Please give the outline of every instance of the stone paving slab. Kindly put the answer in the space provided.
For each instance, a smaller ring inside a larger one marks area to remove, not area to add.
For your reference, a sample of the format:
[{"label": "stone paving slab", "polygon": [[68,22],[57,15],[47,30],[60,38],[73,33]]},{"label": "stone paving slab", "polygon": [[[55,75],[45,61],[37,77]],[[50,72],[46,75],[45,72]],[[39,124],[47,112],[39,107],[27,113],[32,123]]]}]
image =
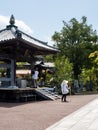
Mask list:
[{"label": "stone paving slab", "polygon": [[61,120],[53,125],[46,129],[44,130],[98,130],[98,98],[94,100],[83,107],[74,112]]},{"label": "stone paving slab", "polygon": [[[98,98],[98,97],[97,93],[95,96],[95,94],[93,95],[72,95],[67,97],[68,103],[62,102],[61,102],[60,98],[59,100],[51,101],[45,101],[21,103],[10,103],[0,102],[0,130],[44,130],[47,128],[60,120],[65,117],[82,107],[97,98]],[[74,122],[73,120],[72,124]],[[92,126],[91,127],[92,129]]]}]

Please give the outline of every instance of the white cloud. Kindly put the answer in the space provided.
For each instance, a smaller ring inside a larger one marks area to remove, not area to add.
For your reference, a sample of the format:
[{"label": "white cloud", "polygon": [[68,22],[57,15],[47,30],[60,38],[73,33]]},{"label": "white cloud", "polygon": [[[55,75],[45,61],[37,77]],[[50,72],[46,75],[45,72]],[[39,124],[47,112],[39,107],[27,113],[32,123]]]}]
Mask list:
[{"label": "white cloud", "polygon": [[[19,29],[29,34],[32,34],[33,32],[29,26],[27,25],[26,24],[26,23],[20,20],[15,19],[15,25],[18,26]],[[7,24],[8,26],[9,24],[10,17],[6,16],[0,15],[0,30],[5,28]]]},{"label": "white cloud", "polygon": [[29,26],[25,24],[25,22],[18,20],[16,20],[16,27],[17,25],[19,29],[22,30],[27,33],[32,34],[33,32]]}]

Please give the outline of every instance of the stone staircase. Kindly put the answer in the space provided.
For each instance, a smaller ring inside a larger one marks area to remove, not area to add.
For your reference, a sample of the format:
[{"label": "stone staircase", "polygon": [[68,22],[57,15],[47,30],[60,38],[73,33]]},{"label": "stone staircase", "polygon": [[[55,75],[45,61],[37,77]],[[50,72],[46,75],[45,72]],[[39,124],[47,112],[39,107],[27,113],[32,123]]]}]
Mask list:
[{"label": "stone staircase", "polygon": [[50,91],[44,88],[37,88],[35,91],[35,93],[43,97],[44,99],[49,100],[56,100],[61,98],[57,93]]}]

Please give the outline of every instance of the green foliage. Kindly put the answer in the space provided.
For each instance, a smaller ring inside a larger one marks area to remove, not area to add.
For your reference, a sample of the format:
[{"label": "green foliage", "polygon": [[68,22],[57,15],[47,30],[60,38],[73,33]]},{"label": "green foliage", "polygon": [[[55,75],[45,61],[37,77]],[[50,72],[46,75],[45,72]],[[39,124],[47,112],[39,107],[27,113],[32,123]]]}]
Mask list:
[{"label": "green foliage", "polygon": [[45,56],[45,61],[48,62],[53,62],[53,55],[49,55]]},{"label": "green foliage", "polygon": [[97,37],[96,33],[97,32],[92,29],[92,25],[87,25],[87,19],[84,15],[84,17],[82,17],[81,22],[79,22],[74,18],[69,21],[69,23],[65,23],[67,22],[63,21],[64,26],[60,32],[55,32],[52,38],[55,42],[56,46],[59,48],[60,52],[59,52],[61,56],[63,56],[68,57],[70,61],[73,65],[74,77],[76,79],[78,79],[78,75],[81,74],[82,68],[87,67],[87,68],[91,68],[91,63],[89,58],[88,57],[91,52],[94,51],[96,42],[97,42],[98,37]]},{"label": "green foliage", "polygon": [[85,85],[86,83],[86,81],[89,80],[91,79],[89,78],[93,79],[94,69],[92,68],[93,69],[88,69],[84,68],[81,73],[80,78],[81,76],[84,82]]},{"label": "green foliage", "polygon": [[97,68],[98,66],[98,51],[94,51],[96,52],[92,52],[89,56],[89,57],[92,61],[94,65],[96,65]]},{"label": "green foliage", "polygon": [[98,73],[98,70],[96,73],[96,69],[93,67],[90,69],[83,68],[85,69],[83,69],[81,75],[79,76],[83,78],[82,79],[85,86],[86,84],[86,82],[91,80],[93,83],[93,89],[94,89],[98,88],[98,78],[96,74]]},{"label": "green foliage", "polygon": [[93,79],[95,82],[95,86],[97,86],[96,88],[98,89],[98,51],[93,51],[95,52],[90,53],[89,57],[91,60],[93,65],[92,69],[93,67],[93,75],[91,75],[95,78]]},{"label": "green foliage", "polygon": [[21,66],[25,66],[23,65],[28,64],[28,62],[17,62],[16,65]]},{"label": "green foliage", "polygon": [[65,79],[69,81],[72,79],[73,72],[72,69],[72,64],[70,63],[69,62],[68,58],[63,57],[65,56],[60,57],[58,56],[55,60],[55,66],[56,70],[55,75],[56,78],[55,79],[58,85],[59,84],[63,81],[61,80],[64,80]]}]

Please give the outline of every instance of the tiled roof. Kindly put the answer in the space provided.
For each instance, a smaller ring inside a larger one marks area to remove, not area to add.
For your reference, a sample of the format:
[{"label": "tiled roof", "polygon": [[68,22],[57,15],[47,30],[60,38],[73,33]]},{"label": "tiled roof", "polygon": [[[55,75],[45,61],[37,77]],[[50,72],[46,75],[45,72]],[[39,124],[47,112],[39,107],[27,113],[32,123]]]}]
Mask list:
[{"label": "tiled roof", "polygon": [[3,29],[5,30],[1,30],[0,33],[0,42],[6,41],[12,39],[16,38],[15,37],[12,32],[11,30]]},{"label": "tiled roof", "polygon": [[4,29],[0,31],[0,44],[2,41],[2,43],[13,39],[17,39],[16,40],[20,38],[21,40],[25,40],[27,43],[28,44],[32,46],[33,45],[34,45],[41,48],[47,49],[51,51],[52,50],[53,51],[57,51],[57,49],[46,44],[48,43],[44,42],[32,37],[29,35],[17,29],[17,27],[13,25],[10,25],[8,26]]}]

